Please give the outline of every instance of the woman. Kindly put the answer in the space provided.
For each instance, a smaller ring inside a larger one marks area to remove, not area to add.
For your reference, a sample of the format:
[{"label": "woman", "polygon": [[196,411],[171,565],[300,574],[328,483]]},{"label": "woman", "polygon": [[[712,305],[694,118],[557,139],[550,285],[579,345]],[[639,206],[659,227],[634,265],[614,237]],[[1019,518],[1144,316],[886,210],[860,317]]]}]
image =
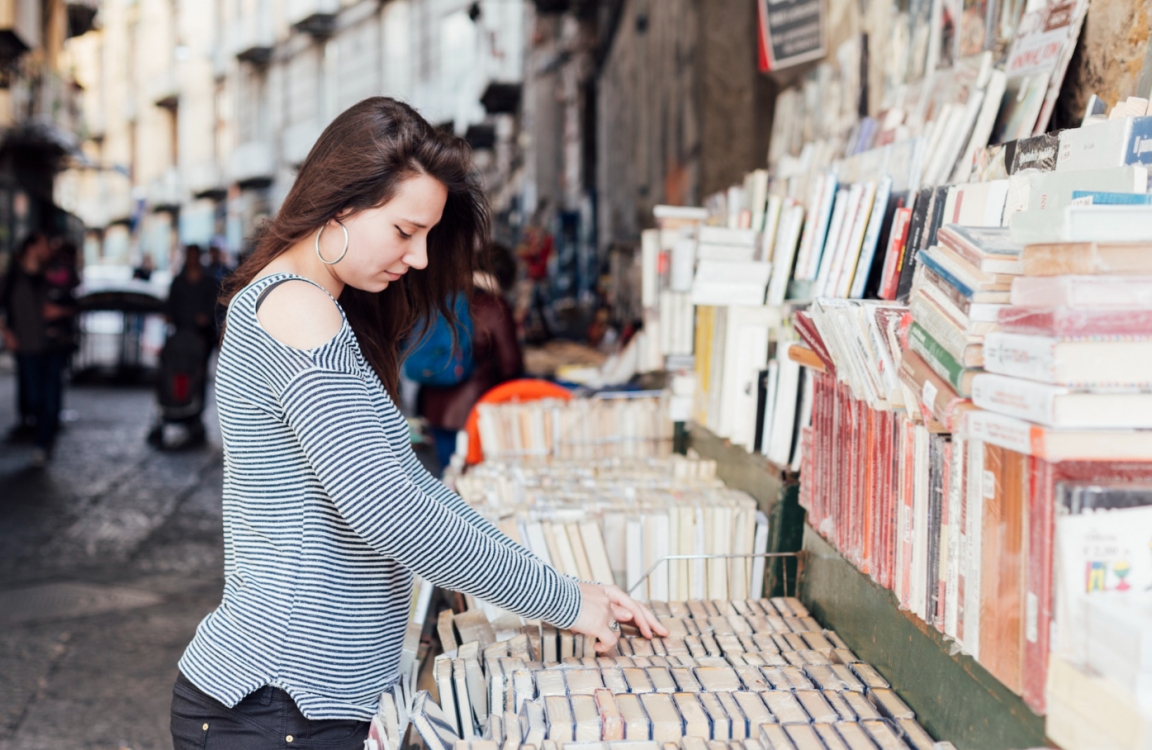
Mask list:
[{"label": "woman", "polygon": [[602,652],[614,647],[618,621],[631,621],[646,635],[665,633],[650,612],[620,590],[566,579],[499,532],[422,469],[410,449],[407,426],[396,406],[399,346],[415,320],[428,317],[456,292],[469,292],[475,251],[487,237],[488,217],[463,141],[432,129],[412,108],[389,99],[372,97],[338,116],[316,142],[277,216],[268,224],[248,261],[234,274],[217,375],[217,398],[225,447],[224,513],[225,587],[221,605],[204,619],[181,661],[171,709],[175,748],[361,748],[380,693],[395,682],[414,573],[440,586],[471,594],[526,617],[540,619],[595,637]]}]

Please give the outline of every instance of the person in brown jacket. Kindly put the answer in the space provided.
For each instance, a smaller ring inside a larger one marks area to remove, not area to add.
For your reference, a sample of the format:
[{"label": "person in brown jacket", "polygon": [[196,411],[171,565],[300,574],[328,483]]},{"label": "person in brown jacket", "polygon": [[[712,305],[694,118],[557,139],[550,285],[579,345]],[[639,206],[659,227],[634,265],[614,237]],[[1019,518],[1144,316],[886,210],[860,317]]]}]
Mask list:
[{"label": "person in brown jacket", "polygon": [[475,361],[472,373],[466,380],[454,386],[444,387],[421,385],[417,401],[417,410],[430,426],[442,470],[447,467],[456,447],[456,435],[464,426],[472,407],[489,389],[523,374],[523,357],[512,311],[504,296],[515,280],[516,271],[515,262],[508,248],[496,244],[492,249],[492,272],[478,271],[474,277],[474,291],[471,303],[473,330],[472,352]]}]

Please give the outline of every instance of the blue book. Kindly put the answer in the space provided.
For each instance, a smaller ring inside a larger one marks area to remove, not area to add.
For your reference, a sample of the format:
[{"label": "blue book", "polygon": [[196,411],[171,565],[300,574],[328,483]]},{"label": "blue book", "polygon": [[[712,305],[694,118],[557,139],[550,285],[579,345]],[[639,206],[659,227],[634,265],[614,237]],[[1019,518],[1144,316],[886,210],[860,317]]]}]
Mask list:
[{"label": "blue book", "polygon": [[1072,194],[1073,201],[1090,197],[1092,205],[1152,205],[1152,194],[1108,192],[1098,191],[1076,190]]},{"label": "blue book", "polygon": [[964,296],[970,299],[974,296],[974,290],[959,279],[941,264],[926,251],[919,251],[916,255],[916,260],[935,273],[943,280],[958,290]]}]

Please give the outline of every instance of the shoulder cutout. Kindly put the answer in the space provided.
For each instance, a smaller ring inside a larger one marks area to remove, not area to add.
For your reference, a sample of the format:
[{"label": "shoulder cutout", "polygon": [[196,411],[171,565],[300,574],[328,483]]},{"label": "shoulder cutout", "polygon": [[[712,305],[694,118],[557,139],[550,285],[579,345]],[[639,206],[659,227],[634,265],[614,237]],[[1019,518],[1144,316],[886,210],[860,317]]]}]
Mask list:
[{"label": "shoulder cutout", "polygon": [[333,339],[340,330],[343,322],[340,311],[326,292],[312,283],[297,279],[291,279],[277,285],[266,293],[257,311],[257,319],[261,327],[271,336],[282,343],[295,349],[306,350],[318,348]]}]

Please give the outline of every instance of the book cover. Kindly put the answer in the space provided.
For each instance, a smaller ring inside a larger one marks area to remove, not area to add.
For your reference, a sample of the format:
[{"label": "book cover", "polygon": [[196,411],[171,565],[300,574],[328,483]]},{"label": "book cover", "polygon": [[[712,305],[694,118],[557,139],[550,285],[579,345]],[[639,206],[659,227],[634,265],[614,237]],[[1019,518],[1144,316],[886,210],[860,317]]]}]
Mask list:
[{"label": "book cover", "polygon": [[894,211],[891,229],[888,234],[889,240],[884,256],[884,264],[878,291],[878,295],[881,299],[892,300],[896,299],[898,283],[905,260],[905,253],[913,212],[912,207],[899,207]]},{"label": "book cover", "polygon": [[999,311],[999,325],[1004,332],[1056,336],[1139,335],[1152,331],[1152,308],[1124,308],[1116,309],[1057,307],[1006,306]]},{"label": "book cover", "polygon": [[1032,308],[1116,309],[1127,308],[1152,308],[1152,275],[1063,275],[1059,276],[1018,276],[1011,284],[1010,304]]},{"label": "book cover", "polygon": [[933,371],[942,378],[963,398],[970,397],[972,381],[978,371],[973,368],[965,368],[918,323],[914,321],[909,332],[909,342],[911,350],[917,353]]},{"label": "book cover", "polygon": [[1059,132],[1052,132],[1028,137],[1017,140],[1012,164],[1009,170],[1009,174],[1014,174],[1025,169],[1033,169],[1044,172],[1057,170],[1057,160],[1060,153],[1062,140]]},{"label": "book cover", "polygon": [[921,246],[930,218],[930,209],[936,191],[931,187],[925,187],[920,189],[913,206],[913,211],[900,266],[895,299],[902,300],[906,299],[910,291],[915,268],[919,261],[917,252]]},{"label": "book cover", "polygon": [[1152,429],[1152,392],[1090,392],[989,373],[983,373],[973,379],[972,403],[981,408],[1038,423],[1046,426],[1091,429]]},{"label": "book cover", "polygon": [[1093,461],[1108,460],[1146,460],[1148,455],[1152,455],[1152,430],[1088,430],[1047,428],[1018,418],[983,410],[966,413],[963,428],[966,438],[1006,448],[1053,462],[1073,460]]},{"label": "book cover", "polygon": [[1125,243],[1109,243],[1087,242],[1083,243],[1052,243],[1027,245],[1021,253],[1021,260],[1024,274],[1030,276],[1133,274],[1152,274],[1152,243],[1145,242]]},{"label": "book cover", "polygon": [[1060,385],[1088,388],[1112,386],[1142,388],[1152,387],[1152,336],[1049,337],[1014,333],[997,332],[986,335],[984,345],[985,368],[990,372]]}]

